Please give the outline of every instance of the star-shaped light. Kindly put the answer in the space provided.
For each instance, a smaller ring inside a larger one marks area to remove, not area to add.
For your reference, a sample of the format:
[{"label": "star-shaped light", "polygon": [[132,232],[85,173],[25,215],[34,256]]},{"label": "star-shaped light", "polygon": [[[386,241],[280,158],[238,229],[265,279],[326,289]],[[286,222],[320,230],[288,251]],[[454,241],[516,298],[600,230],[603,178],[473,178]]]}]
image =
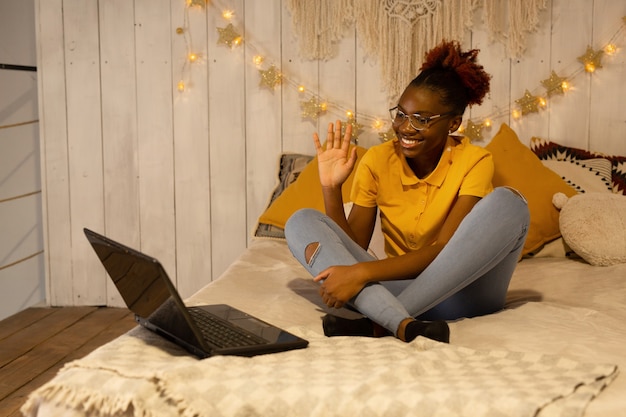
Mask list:
[{"label": "star-shaped light", "polygon": [[232,24],[228,24],[225,28],[217,28],[219,35],[218,44],[224,44],[232,48],[234,44],[235,45],[241,44],[241,35],[237,32]]},{"label": "star-shaped light", "polygon": [[203,8],[206,6],[206,1],[208,0],[186,0],[187,6],[189,7],[193,7],[195,6]]},{"label": "star-shaped light", "polygon": [[566,77],[559,77],[554,70],[552,72],[550,78],[541,81],[542,85],[545,87],[548,98],[554,94],[564,94],[564,86],[566,81]]},{"label": "star-shaped light", "polygon": [[593,72],[598,68],[602,68],[601,61],[604,52],[602,49],[598,50],[594,50],[591,46],[588,46],[584,55],[581,55],[578,59],[579,62],[583,63],[586,72]]},{"label": "star-shaped light", "polygon": [[347,125],[351,125],[352,129],[351,134],[351,139],[355,142],[353,143],[358,144],[358,137],[362,130],[363,125],[357,123],[356,118],[352,115],[353,116],[348,116],[347,120],[342,124],[342,137],[345,133],[345,130],[347,126]]},{"label": "star-shaped light", "polygon": [[325,112],[326,108],[322,103],[321,105],[316,97],[312,97],[308,100],[300,103],[302,111],[302,118],[309,118],[315,121],[318,117],[320,113]]},{"label": "star-shaped light", "polygon": [[260,85],[265,86],[271,89],[273,89],[282,82],[282,75],[273,64],[268,70],[259,70],[261,78]]},{"label": "star-shaped light", "polygon": [[395,131],[394,132],[393,128],[391,128],[385,132],[381,132],[378,134],[382,141],[387,142],[387,141],[392,140],[397,137],[396,136]]},{"label": "star-shaped light", "polygon": [[539,100],[538,96],[534,96],[526,89],[524,96],[519,99],[515,100],[520,107],[523,116],[532,112],[538,112]]},{"label": "star-shaped light", "polygon": [[468,120],[467,125],[463,132],[463,134],[469,138],[472,142],[477,141],[481,141],[484,139],[482,135],[482,131],[485,125],[481,124],[476,124],[470,120]]}]

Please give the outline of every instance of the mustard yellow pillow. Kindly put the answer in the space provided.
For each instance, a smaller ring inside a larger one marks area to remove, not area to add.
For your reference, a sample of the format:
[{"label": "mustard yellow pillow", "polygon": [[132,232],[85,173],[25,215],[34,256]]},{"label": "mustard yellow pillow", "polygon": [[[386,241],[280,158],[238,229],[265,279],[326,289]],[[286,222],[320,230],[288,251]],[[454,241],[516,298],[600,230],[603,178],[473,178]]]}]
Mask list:
[{"label": "mustard yellow pillow", "polygon": [[[296,180],[283,191],[269,206],[259,218],[259,224],[267,224],[284,229],[286,223],[290,216],[296,211],[301,208],[313,208],[324,212],[323,199],[319,177],[317,157],[314,157],[301,172]],[[341,188],[344,202],[350,202],[350,192],[355,170],[353,171]],[[367,149],[357,146],[357,162],[354,169]]]},{"label": "mustard yellow pillow", "polygon": [[575,189],[570,186],[557,174],[543,165],[541,161],[529,148],[520,142],[515,132],[507,124],[502,124],[500,130],[486,147],[492,154],[495,168],[493,180],[493,187],[510,186],[521,192],[527,198],[530,214],[530,226],[527,238],[522,253],[524,255],[539,249],[545,244],[561,236],[559,228],[559,213],[552,203],[552,198],[555,193],[560,192],[570,197],[576,194]]}]

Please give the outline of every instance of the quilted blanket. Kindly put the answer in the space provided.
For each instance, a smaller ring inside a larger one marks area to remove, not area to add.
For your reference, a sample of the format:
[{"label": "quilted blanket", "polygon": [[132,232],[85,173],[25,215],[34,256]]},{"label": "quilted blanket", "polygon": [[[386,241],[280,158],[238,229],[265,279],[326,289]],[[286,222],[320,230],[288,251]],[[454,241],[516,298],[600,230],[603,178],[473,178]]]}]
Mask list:
[{"label": "quilted blanket", "polygon": [[31,395],[22,410],[27,415],[36,415],[38,404],[44,401],[81,409],[88,415],[99,416],[125,415],[146,416],[307,416],[469,416],[580,416],[591,399],[617,375],[616,365],[584,363],[554,355],[497,350],[479,350],[439,343],[421,337],[408,345],[390,337],[378,339],[351,337],[328,338],[302,328],[288,329],[308,339],[311,343],[306,349],[253,357],[216,357],[200,360],[187,356],[175,346],[141,328],[136,328],[128,335],[104,346],[85,358],[68,364],[55,379]]}]

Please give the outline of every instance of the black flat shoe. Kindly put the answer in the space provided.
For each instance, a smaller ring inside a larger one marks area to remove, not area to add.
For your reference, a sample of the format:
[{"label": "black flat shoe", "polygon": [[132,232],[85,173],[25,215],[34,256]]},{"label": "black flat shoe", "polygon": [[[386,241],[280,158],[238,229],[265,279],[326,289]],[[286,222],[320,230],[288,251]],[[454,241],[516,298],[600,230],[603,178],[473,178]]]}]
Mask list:
[{"label": "black flat shoe", "polygon": [[348,319],[328,314],[322,318],[322,322],[324,333],[327,337],[338,336],[357,336],[374,337],[374,326],[372,321],[368,318]]},{"label": "black flat shoe", "polygon": [[419,336],[426,337],[433,340],[449,344],[450,332],[448,324],[442,320],[427,322],[416,320],[407,324],[405,331],[405,341],[410,342]]}]

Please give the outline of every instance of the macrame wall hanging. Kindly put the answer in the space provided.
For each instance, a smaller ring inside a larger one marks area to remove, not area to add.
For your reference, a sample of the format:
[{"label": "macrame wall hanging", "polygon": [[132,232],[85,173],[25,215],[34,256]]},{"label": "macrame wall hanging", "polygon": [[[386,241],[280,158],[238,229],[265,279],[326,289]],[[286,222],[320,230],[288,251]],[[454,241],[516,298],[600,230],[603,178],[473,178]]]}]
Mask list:
[{"label": "macrame wall hanging", "polygon": [[484,13],[483,17],[491,40],[505,43],[509,58],[518,57],[524,52],[526,35],[537,28],[540,11],[546,7],[546,0],[314,0],[287,0],[291,12],[293,29],[298,39],[300,52],[304,58],[326,60],[335,56],[338,44],[348,29],[356,27],[357,34],[367,54],[378,61],[381,67],[382,87],[391,99],[397,98],[409,81],[417,75],[425,53],[443,40],[464,40],[465,31],[471,29],[474,11],[482,5]]}]

